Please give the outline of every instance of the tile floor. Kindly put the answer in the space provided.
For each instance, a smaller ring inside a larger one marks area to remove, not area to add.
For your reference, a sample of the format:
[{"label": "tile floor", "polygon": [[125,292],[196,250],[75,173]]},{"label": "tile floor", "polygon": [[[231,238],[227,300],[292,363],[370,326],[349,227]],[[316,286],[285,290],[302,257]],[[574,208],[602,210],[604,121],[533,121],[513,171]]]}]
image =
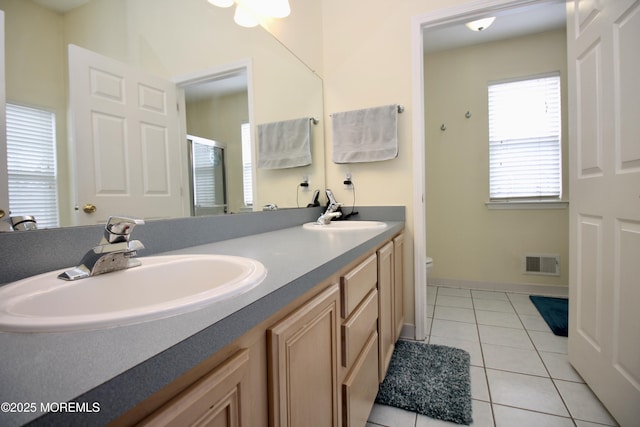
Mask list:
[{"label": "tile floor", "polygon": [[[616,426],[615,422],[567,361],[567,338],[554,336],[526,294],[471,290],[429,286],[428,291],[428,343],[462,348],[471,354],[471,378],[474,427],[577,427]],[[366,427],[436,427],[457,426],[457,424],[441,421],[400,409],[375,404]]]}]

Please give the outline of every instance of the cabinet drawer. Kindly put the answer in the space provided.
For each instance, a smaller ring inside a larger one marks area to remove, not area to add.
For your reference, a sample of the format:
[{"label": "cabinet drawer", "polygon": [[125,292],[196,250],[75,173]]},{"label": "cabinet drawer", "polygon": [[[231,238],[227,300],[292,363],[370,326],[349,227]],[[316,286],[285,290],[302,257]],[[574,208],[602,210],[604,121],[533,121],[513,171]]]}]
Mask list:
[{"label": "cabinet drawer", "polygon": [[377,333],[374,331],[369,337],[362,352],[356,361],[351,371],[345,380],[342,386],[343,396],[343,410],[342,414],[343,422],[343,426],[356,427],[364,427],[367,421],[375,400],[379,386],[377,377],[378,365],[378,344]]},{"label": "cabinet drawer", "polygon": [[352,270],[341,278],[341,310],[342,318],[346,319],[351,313],[360,303],[370,290],[376,288],[377,282],[377,254],[373,254]]},{"label": "cabinet drawer", "polygon": [[378,293],[375,289],[370,291],[363,301],[354,311],[350,317],[346,320],[342,326],[342,365],[347,368],[351,366],[362,349],[371,333],[376,330],[378,314]]}]

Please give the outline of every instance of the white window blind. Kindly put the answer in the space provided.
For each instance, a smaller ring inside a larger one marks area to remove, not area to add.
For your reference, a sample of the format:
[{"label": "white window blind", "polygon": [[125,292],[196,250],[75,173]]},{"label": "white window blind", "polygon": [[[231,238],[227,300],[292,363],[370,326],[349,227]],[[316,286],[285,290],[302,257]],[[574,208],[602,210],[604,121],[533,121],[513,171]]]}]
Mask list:
[{"label": "white window blind", "polygon": [[250,125],[249,123],[242,123],[241,128],[242,154],[243,176],[243,198],[245,206],[253,206],[253,191],[252,168],[252,153],[251,148]]},{"label": "white window blind", "polygon": [[221,188],[217,183],[222,179],[221,175],[223,171],[221,167],[223,160],[222,149],[213,146],[201,143],[196,141],[192,141],[193,153],[194,185],[194,202],[197,207],[213,207],[224,204],[223,194],[218,194],[218,189]]},{"label": "white window blind", "polygon": [[59,227],[56,157],[55,116],[53,112],[6,103],[7,163],[9,199],[9,205],[12,216],[31,215],[35,217],[39,228]]},{"label": "white window blind", "polygon": [[561,198],[561,99],[559,74],[503,83],[490,84],[488,89],[489,111],[490,199],[495,200],[531,198]]}]

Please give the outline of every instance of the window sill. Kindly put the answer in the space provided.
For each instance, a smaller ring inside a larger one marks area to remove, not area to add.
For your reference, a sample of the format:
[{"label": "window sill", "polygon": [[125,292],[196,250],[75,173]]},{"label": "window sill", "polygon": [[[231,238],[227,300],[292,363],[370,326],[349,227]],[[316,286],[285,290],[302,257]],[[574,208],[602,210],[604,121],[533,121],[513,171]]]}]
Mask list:
[{"label": "window sill", "polygon": [[487,201],[485,204],[489,210],[536,210],[559,209],[566,209],[570,202],[563,200],[531,200],[529,201]]}]

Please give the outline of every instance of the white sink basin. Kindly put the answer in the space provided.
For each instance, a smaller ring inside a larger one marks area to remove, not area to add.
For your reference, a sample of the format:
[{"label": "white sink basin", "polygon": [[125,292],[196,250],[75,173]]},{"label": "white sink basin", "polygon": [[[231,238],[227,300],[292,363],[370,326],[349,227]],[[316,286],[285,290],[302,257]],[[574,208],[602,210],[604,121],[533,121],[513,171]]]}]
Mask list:
[{"label": "white sink basin", "polygon": [[357,221],[350,220],[346,221],[333,221],[326,225],[322,225],[312,222],[303,224],[303,228],[312,230],[329,231],[350,231],[367,230],[382,229],[386,227],[385,222],[375,221]]},{"label": "white sink basin", "polygon": [[61,271],[46,273],[18,281],[0,288],[0,330],[19,332],[51,332],[89,330],[118,326],[163,318],[195,310],[213,302],[239,295],[260,284],[266,276],[266,268],[259,262],[248,258],[220,255],[175,255],[138,258],[143,262],[141,266],[74,281],[64,281],[56,277]]}]

